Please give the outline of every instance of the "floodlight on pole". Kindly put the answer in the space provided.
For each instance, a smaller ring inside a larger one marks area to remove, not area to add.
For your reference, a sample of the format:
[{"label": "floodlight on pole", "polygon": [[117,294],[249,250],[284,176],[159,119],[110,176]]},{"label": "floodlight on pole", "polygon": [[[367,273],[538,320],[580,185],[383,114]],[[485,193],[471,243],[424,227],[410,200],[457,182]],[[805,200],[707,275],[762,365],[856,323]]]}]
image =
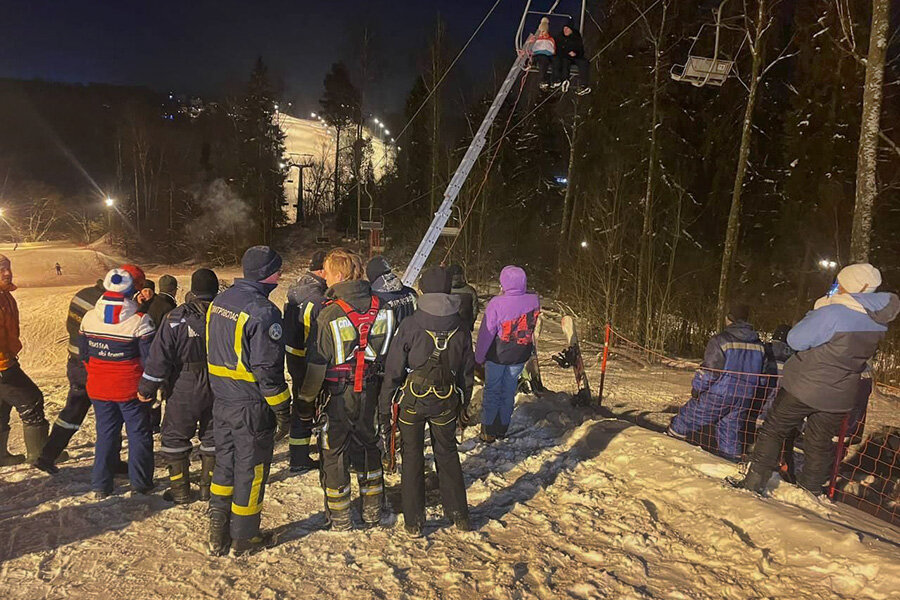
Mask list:
[{"label": "floodlight on pole", "polygon": [[107,197],[104,202],[107,207],[113,207],[115,203],[114,199],[110,197]]},{"label": "floodlight on pole", "polygon": [[317,113],[313,112],[311,114],[310,112],[310,117],[314,119],[318,118],[318,117]]}]

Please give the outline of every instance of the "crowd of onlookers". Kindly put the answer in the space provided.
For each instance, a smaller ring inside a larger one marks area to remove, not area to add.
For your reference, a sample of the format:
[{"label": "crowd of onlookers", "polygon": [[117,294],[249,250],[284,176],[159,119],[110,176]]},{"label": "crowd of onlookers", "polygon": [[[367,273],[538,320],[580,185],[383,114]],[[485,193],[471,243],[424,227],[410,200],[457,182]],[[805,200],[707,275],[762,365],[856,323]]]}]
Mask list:
[{"label": "crowd of onlookers", "polygon": [[[506,436],[513,410],[518,376],[534,352],[533,337],[540,311],[538,295],[528,292],[525,272],[517,266],[506,266],[500,274],[501,293],[486,305],[475,345],[472,337],[481,304],[458,265],[430,268],[420,275],[418,292],[403,284],[382,256],[364,263],[358,254],[341,248],[314,254],[306,272],[290,286],[283,312],[268,299],[282,275],[282,257],[268,246],[249,248],[242,259],[243,276],[222,291],[217,275],[207,268],[195,271],[183,303],[177,303],[177,280],[165,274],[155,286],[138,266],[129,263],[110,270],[102,280],[75,293],[67,312],[69,393],[50,430],[40,389],[21,370],[18,314],[10,261],[0,255],[0,467],[25,462],[53,475],[67,458],[66,447],[93,407],[95,415],[96,437],[91,483],[97,501],[115,493],[115,476],[127,475],[134,497],[154,493],[154,433],[160,433],[155,454],[168,468],[168,485],[162,497],[174,503],[209,501],[208,547],[213,554],[252,552],[269,544],[272,538],[259,527],[275,442],[288,436],[291,473],[319,470],[328,525],[333,531],[352,528],[350,475],[356,473],[360,498],[356,520],[369,527],[381,522],[384,499],[383,470],[393,470],[397,453],[403,465],[401,484],[405,532],[418,537],[425,527],[424,444],[428,425],[446,518],[463,531],[471,527],[457,445],[457,432],[476,418],[469,409],[477,364],[484,368],[485,387],[479,440],[490,444]],[[26,455],[8,452],[10,409],[16,408],[22,421]],[[197,437],[200,467],[195,495],[190,465]],[[123,425],[128,439],[127,461],[121,460]]]}]

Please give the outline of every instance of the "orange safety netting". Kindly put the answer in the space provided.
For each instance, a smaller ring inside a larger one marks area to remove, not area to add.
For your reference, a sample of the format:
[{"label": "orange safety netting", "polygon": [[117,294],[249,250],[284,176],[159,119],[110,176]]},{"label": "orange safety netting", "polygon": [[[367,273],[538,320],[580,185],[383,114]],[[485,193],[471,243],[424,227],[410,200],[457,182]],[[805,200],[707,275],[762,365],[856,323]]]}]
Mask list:
[{"label": "orange safety netting", "polygon": [[[735,460],[746,460],[782,381],[775,360],[766,361],[767,372],[749,373],[709,369],[694,361],[671,357],[637,343],[608,326],[600,359],[601,369],[600,393],[604,405],[615,413],[650,428],[667,429],[676,420],[670,432],[710,452]],[[844,419],[839,436],[835,440],[835,463],[828,491],[832,499],[849,504],[894,524],[900,524],[900,389],[874,383],[870,377],[864,375],[855,399],[854,408]],[[803,468],[803,427],[784,447],[780,475],[793,482],[794,471]]]}]

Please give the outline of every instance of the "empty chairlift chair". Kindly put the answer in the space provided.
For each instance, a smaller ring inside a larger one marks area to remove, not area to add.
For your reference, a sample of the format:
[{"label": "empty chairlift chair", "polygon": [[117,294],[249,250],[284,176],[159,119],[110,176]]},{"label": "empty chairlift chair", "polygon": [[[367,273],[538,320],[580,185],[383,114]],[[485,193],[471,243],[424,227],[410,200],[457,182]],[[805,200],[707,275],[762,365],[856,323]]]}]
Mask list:
[{"label": "empty chairlift chair", "polygon": [[[731,74],[734,68],[735,60],[720,53],[720,43],[722,30],[727,28],[722,23],[722,10],[727,0],[723,0],[716,12],[714,47],[711,57],[700,53],[697,49],[698,42],[704,37],[704,30],[713,26],[709,24],[702,25],[689,50],[687,59],[684,65],[673,65],[669,75],[676,81],[690,83],[696,87],[703,87],[707,85],[722,86]],[[738,54],[743,46],[743,40],[738,50]]]}]

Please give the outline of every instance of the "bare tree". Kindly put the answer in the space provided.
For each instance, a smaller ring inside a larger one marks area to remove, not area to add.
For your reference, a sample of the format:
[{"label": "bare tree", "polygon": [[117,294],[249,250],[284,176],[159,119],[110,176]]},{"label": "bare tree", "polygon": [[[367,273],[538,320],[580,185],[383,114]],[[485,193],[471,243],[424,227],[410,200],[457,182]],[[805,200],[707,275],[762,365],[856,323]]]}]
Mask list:
[{"label": "bare tree", "polygon": [[16,221],[18,235],[25,241],[36,242],[44,240],[58,222],[62,215],[61,198],[59,192],[47,185],[39,182],[29,181],[23,184],[17,192],[21,202],[18,219]]},{"label": "bare tree", "polygon": [[863,104],[860,137],[858,147],[855,204],[851,237],[851,259],[855,262],[867,262],[869,258],[873,208],[878,191],[876,177],[884,78],[888,28],[890,16],[890,0],[873,0],[871,24],[863,98]]}]

